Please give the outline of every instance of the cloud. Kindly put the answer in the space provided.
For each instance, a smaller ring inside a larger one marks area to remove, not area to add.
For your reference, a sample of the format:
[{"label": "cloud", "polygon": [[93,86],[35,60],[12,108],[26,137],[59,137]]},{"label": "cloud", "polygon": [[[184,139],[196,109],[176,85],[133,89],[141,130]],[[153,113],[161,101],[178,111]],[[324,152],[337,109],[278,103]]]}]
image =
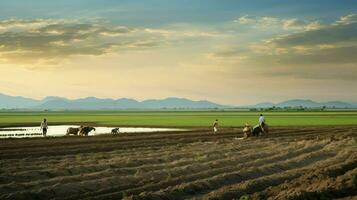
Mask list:
[{"label": "cloud", "polygon": [[335,23],[338,24],[347,24],[356,23],[357,21],[357,14],[352,14],[348,15],[340,17],[340,19]]},{"label": "cloud", "polygon": [[243,62],[248,59],[248,57],[246,53],[248,52],[248,49],[244,48],[234,48],[230,49],[223,49],[219,51],[212,53],[208,54],[207,57],[208,58],[217,62],[223,62],[227,63],[229,62],[237,64],[238,63]]},{"label": "cloud", "polygon": [[301,53],[293,52],[281,55],[278,61],[279,63],[297,65],[320,64],[350,64],[357,63],[357,45],[355,46],[348,46],[328,48],[323,48],[310,50],[305,53]]},{"label": "cloud", "polygon": [[280,23],[280,19],[273,17],[263,16],[265,17],[261,17],[245,15],[233,21],[236,22],[240,24],[247,25],[251,25],[265,27],[274,26],[279,24]]},{"label": "cloud", "polygon": [[320,28],[321,27],[320,23],[316,21],[310,22],[308,22],[294,18],[292,19],[284,20],[282,21],[283,27],[286,30],[315,30]]},{"label": "cloud", "polygon": [[7,20],[4,20],[0,21],[0,30],[3,29],[7,28],[22,27],[29,27],[42,25],[48,22],[48,20],[40,19],[29,20],[21,19],[11,19]]},{"label": "cloud", "polygon": [[169,26],[159,28],[119,26],[101,21],[65,20],[39,19],[27,20],[19,19],[0,20],[0,63],[19,64],[31,65],[36,64],[58,64],[64,61],[67,61],[76,56],[97,56],[131,50],[146,50],[161,46],[177,46],[177,44],[186,44],[198,41],[202,41],[202,38],[216,38],[226,36],[223,32],[205,27],[194,26],[189,24],[173,24]]},{"label": "cloud", "polygon": [[[284,53],[272,55],[276,57],[277,62],[281,63],[294,65],[317,64],[356,64],[357,62],[357,39],[357,22],[352,21],[350,17],[341,17],[338,23],[334,23],[314,30],[308,30],[279,37],[268,40],[264,45],[272,51],[279,49],[284,49]],[[341,21],[343,18],[343,24]]]},{"label": "cloud", "polygon": [[94,22],[64,21],[62,20],[18,20],[12,19],[8,20],[0,21],[0,62],[14,64],[57,64],[74,56],[97,56],[121,50],[143,49],[159,45],[159,42],[148,36],[136,34],[136,29],[123,26],[117,26],[109,24]]},{"label": "cloud", "polygon": [[[254,54],[254,57],[264,56],[264,60],[268,56],[276,56],[275,60],[279,62],[295,64],[297,63],[301,64],[306,63],[353,63],[357,61],[356,56],[352,56],[356,53],[357,43],[357,19],[356,15],[352,14],[340,18],[337,22],[314,29],[306,29],[303,31],[295,32],[288,34],[277,36],[273,38],[267,39],[260,43],[256,43],[249,46],[251,51],[247,53]],[[305,22],[293,19],[294,20],[287,20],[284,25],[291,28],[293,27],[306,26]],[[229,50],[230,54],[225,53],[227,57],[237,54],[242,54],[242,51],[233,51]],[[224,55],[224,51],[218,54]]]},{"label": "cloud", "polygon": [[283,47],[298,46],[304,45],[308,46],[315,45],[327,44],[346,43],[357,42],[357,21],[352,23],[344,24],[335,24],[323,27],[319,29],[306,31],[275,38],[269,41],[269,44],[273,44],[277,46]]},{"label": "cloud", "polygon": [[261,27],[266,28],[279,27],[283,29],[284,30],[310,30],[317,29],[321,26],[319,22],[315,21],[310,22],[294,18],[284,19],[282,19],[274,17],[264,16],[262,17],[245,15],[233,21],[235,22],[244,25],[249,25],[257,28]]},{"label": "cloud", "polygon": [[268,74],[272,74],[276,73],[276,76],[292,76],[302,78],[305,74],[305,78],[323,78],[348,79],[357,78],[357,18],[355,14],[343,16],[331,24],[319,25],[314,28],[306,28],[306,26],[312,24],[297,20],[288,20],[284,21],[284,25],[290,29],[294,27],[305,27],[303,30],[273,37],[262,41],[253,43],[249,45],[243,50],[236,47],[230,47],[212,54],[220,58],[220,60],[226,59],[229,64],[233,58],[238,63],[242,62],[242,56],[244,59],[244,65],[255,67],[257,71]]},{"label": "cloud", "polygon": [[164,28],[145,28],[144,30],[146,33],[157,34],[161,35],[167,38],[173,39],[186,38],[208,38],[223,37],[228,35],[220,30],[211,30],[210,28],[204,27],[199,27],[187,24],[174,24]]}]

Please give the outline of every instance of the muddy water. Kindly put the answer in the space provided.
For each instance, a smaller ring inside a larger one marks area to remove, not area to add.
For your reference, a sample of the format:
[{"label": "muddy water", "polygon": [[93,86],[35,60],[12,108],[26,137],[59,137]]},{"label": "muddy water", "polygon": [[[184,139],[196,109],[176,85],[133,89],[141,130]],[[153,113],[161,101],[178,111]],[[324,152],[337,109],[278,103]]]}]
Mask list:
[{"label": "muddy water", "polygon": [[[0,128],[0,138],[8,138],[35,137],[43,137],[40,127],[14,127],[12,128]],[[120,128],[119,129],[119,133],[145,133],[156,132],[179,131],[183,131],[183,129],[167,128],[144,128],[134,127],[136,128],[130,127],[122,127]],[[47,133],[47,136],[63,136],[65,135],[68,128],[71,127],[77,128],[80,126],[74,125],[57,125],[55,126],[49,126]],[[95,126],[96,130],[89,133],[89,136],[112,133],[111,132],[112,128],[114,127],[96,127]]]}]

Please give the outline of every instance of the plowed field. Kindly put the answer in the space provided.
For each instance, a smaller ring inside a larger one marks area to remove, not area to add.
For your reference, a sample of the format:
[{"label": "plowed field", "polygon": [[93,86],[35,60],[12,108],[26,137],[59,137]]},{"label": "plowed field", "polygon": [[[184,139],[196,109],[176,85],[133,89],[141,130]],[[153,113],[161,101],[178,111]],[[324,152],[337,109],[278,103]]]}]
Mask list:
[{"label": "plowed field", "polygon": [[116,136],[72,137],[20,139],[0,139],[0,199],[166,199],[239,199],[243,196],[253,199],[357,199],[357,126],[337,126],[335,127],[312,127],[300,128],[288,127],[272,128],[271,133],[267,136],[242,140],[236,137],[242,137],[240,129],[224,129],[218,135],[206,130],[199,130],[176,133],[125,134]]}]

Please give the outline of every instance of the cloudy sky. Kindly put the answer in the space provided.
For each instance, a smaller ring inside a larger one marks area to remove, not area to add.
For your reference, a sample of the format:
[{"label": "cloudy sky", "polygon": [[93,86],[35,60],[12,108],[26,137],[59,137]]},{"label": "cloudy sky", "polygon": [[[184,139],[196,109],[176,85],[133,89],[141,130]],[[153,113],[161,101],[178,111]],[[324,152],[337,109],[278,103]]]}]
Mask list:
[{"label": "cloudy sky", "polygon": [[151,98],[184,97],[196,100],[205,99],[220,103],[240,105],[268,101],[276,102],[293,98],[307,98],[319,101],[337,100],[357,101],[357,1],[347,0],[303,0],[297,1],[275,0],[140,0],[70,0],[52,1],[30,0],[0,1],[0,93],[38,98],[49,96],[62,96],[70,98],[93,96],[104,98],[134,98],[140,100]]}]

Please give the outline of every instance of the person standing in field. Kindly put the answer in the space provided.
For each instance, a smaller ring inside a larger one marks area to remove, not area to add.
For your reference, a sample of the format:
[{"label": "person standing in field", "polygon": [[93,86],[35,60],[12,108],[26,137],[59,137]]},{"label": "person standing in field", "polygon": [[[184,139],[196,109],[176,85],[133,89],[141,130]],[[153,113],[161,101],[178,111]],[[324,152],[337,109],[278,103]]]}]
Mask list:
[{"label": "person standing in field", "polygon": [[48,126],[48,124],[46,119],[45,117],[41,123],[41,129],[44,137],[45,135],[46,137]]},{"label": "person standing in field", "polygon": [[259,121],[259,125],[261,128],[262,132],[266,133],[265,132],[264,130],[265,124],[265,118],[262,113],[261,115],[260,113]]},{"label": "person standing in field", "polygon": [[213,128],[214,134],[218,132],[218,119],[216,119],[213,125]]}]

